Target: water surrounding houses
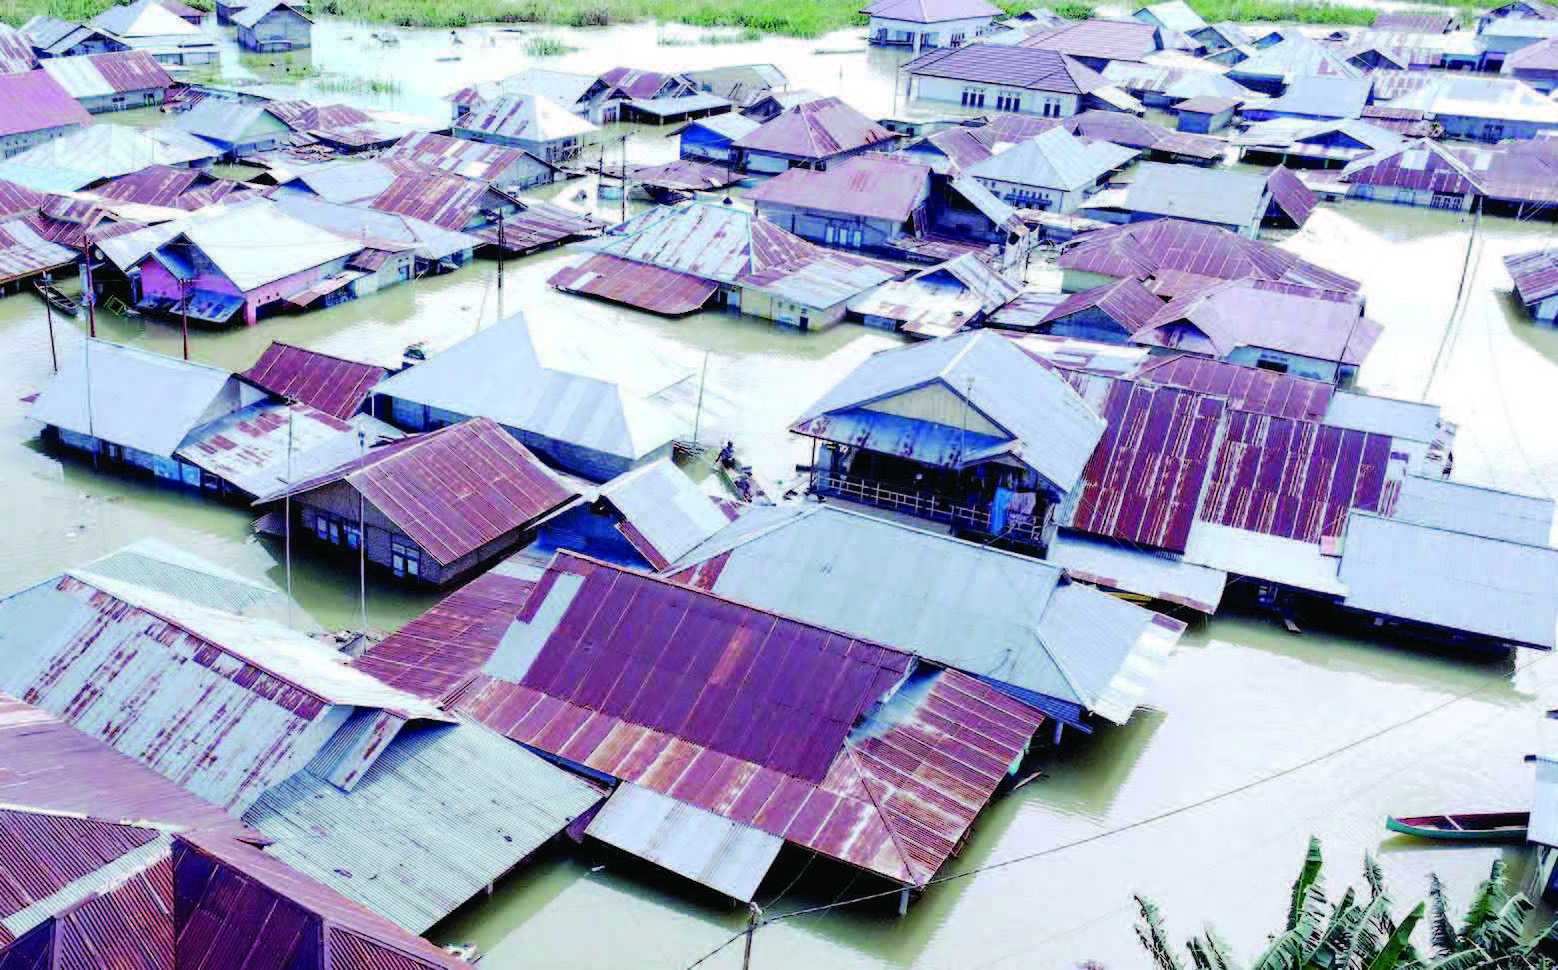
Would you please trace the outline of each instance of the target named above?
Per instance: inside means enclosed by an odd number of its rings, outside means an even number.
[[[1413,809],[1522,807],[1528,799],[1535,724],[1558,690],[1546,653],[1487,659],[1311,630],[1294,635],[1268,619],[1184,614],[1190,625],[1133,717],[1086,735],[1068,732],[1038,780],[991,802],[943,873],[1036,857],[932,889],[901,917],[890,900],[781,922],[758,934],[753,964],[870,967],[1140,965],[1129,893],[1149,894],[1173,913],[1206,915],[1242,951],[1260,944],[1283,909],[1290,864],[1314,831],[1339,862],[1377,851],[1395,885],[1419,887],[1432,869],[1453,885],[1471,881],[1501,852],[1519,869],[1524,851],[1473,848],[1441,853],[1383,835],[1383,815]],[[274,340],[392,368],[414,344],[433,357],[522,312],[533,341],[562,353],[594,353],[589,369],[629,371],[684,438],[739,444],[741,459],[781,492],[802,483],[812,446],[788,428],[874,352],[904,346],[905,336],[848,323],[802,334],[768,320],[708,310],[669,320],[617,302],[582,298],[547,285],[577,254],[549,251],[498,264],[487,258],[306,313],[264,317],[258,326],[194,333],[191,358],[226,372],[248,370]],[[1511,291],[1504,257],[1551,246],[1549,221],[1486,216],[1473,238],[1471,214],[1349,200],[1322,203],[1299,230],[1264,231],[1262,239],[1359,282],[1380,335],[1355,376],[1357,389],[1435,404],[1456,427],[1454,480],[1539,495],[1558,491],[1558,446],[1549,417],[1558,400],[1558,332],[1533,325]],[[95,470],[42,449],[23,397],[50,383],[52,357],[44,304],[26,293],[0,299],[0,387],[0,487],[10,499],[0,590],[17,590],[154,535],[249,579],[293,592],[287,619],[302,628],[370,627],[392,631],[439,602],[439,596],[371,572],[361,588],[355,569],[298,548],[288,575],[282,541],[252,535],[253,511]],[[435,943],[478,943],[487,967],[686,966],[745,925],[746,912],[655,867],[600,848],[547,850],[426,933]],[[697,37],[689,28],[637,26],[602,31],[469,29],[456,47],[445,32],[398,31],[397,62],[438,65],[439,92],[423,91],[407,69],[396,92],[335,95],[366,107],[446,119],[440,93],[514,71],[525,34],[555,35],[581,50],[536,64],[597,74],[630,42],[645,69],[772,60],[796,86],[843,98],[872,117],[941,115],[894,99],[893,68],[909,52],[866,47],[860,31],[819,40],[688,46],[655,45],[656,37]],[[878,890],[880,882],[797,854],[779,857],[754,898],[769,915]],[[312,61],[330,77],[388,77],[371,28],[318,19]],[[177,319],[121,315],[105,305],[96,312],[99,337],[178,357],[182,338]],[[591,177],[531,189],[522,196],[617,220],[617,200],[596,201]],[[676,157],[669,128],[608,126],[607,137],[629,133],[628,160],[643,165]],[[54,316],[54,343],[62,361],[81,353],[85,320]],[[1037,256],[1027,270],[1030,287],[1058,292],[1063,274]],[[870,638],[884,633],[847,628],[839,613],[796,617]],[[327,80],[306,80],[283,91],[321,101]],[[164,116],[136,111],[109,122],[161,126]],[[730,568],[710,593],[735,596],[741,575]],[[497,679],[479,701],[497,706],[510,688]],[[785,613],[783,590],[750,601]],[[706,965],[739,967],[739,949],[729,949]],[[1154,818],[1117,836],[1065,847]],[[818,848],[848,861],[849,849]]]

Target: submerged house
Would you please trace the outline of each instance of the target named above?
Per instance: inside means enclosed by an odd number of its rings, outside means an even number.
[[[167,239],[159,243],[131,269],[137,306],[147,311],[224,326],[238,317],[246,326],[288,308],[303,310],[318,304],[331,305],[409,278],[410,250],[374,268],[353,268],[353,257],[367,248],[360,240],[349,239],[291,216],[267,199],[248,199],[210,213],[198,213],[170,226]]]
[[[343,421],[347,420],[364,410],[373,388],[383,380],[387,373],[383,367],[342,358],[279,341],[272,341],[253,364],[238,375],[244,381],[277,397],[308,406]]]
[[[759,216],[810,242],[849,249],[885,252],[898,237],[914,234],[916,223],[923,223],[931,190],[931,172],[928,167],[889,155],[870,154],[847,159],[822,170],[791,169],[753,189],[747,196]]]
[[[685,315],[711,304],[805,330],[825,328],[843,320],[848,300],[887,280],[903,274],[897,268],[863,257],[817,246],[764,219],[735,207],[697,201],[680,205],[658,207],[633,217],[598,238],[579,245],[589,253],[553,274],[548,285],[564,291],[620,303],[667,316]]]
[[[0,159],[10,159],[36,146],[71,133],[91,122],[90,115],[49,72],[38,68],[18,74],[0,75]]]
[[[464,87],[445,97],[451,104],[451,123],[458,122],[469,112],[487,101],[512,94],[532,94],[545,97],[563,106],[576,115],[587,118],[591,106],[583,99],[593,89],[597,80],[595,76],[538,68],[528,68],[497,81],[481,82]]]
[[[1096,17],[1085,20],[1067,22],[1055,27],[1035,32],[1017,42],[1019,47],[1051,51],[1074,58],[1096,71],[1101,71],[1111,62],[1143,62],[1154,53],[1175,47],[1192,47],[1193,43],[1175,31],[1162,28],[1155,24],[1129,18],[1116,19]]]
[[[256,0],[232,15],[231,21],[237,28],[237,36],[240,46],[251,51],[269,53],[292,51],[311,47],[311,34],[313,23],[304,6],[291,0]]]
[[[537,544],[523,555],[566,549],[642,571],[660,570],[718,532],[737,516],[737,506],[708,495],[668,458],[644,463],[602,484],[596,493],[553,517],[542,526]]]
[[[680,101],[687,106],[684,110],[696,114],[719,113],[730,109],[729,102],[711,95],[701,95],[696,83],[684,74],[615,67],[594,78],[576,100],[583,109],[580,113],[595,124],[611,124],[639,119],[655,120],[670,105]],[[566,99],[556,98],[560,103],[569,104]]]
[[[68,132],[0,163],[0,179],[45,192],[67,192],[101,188],[104,182],[159,166],[178,169],[207,169],[222,153],[205,141],[169,127],[143,129],[121,124],[89,124]]]
[[[901,889],[901,904],[928,885],[966,839],[976,819],[1008,775],[1016,771],[1047,715],[974,676],[854,635],[758,609],[718,595],[564,552],[558,554],[457,707],[498,732],[612,787],[606,802],[585,829],[585,835],[661,866],[735,900],[751,901],[785,844],[845,864]],[[739,677],[713,679],[683,706],[653,703],[685,691],[689,671],[740,670]],[[662,637],[656,642],[642,637],[634,619],[645,602],[655,602]],[[676,782],[689,770],[712,781],[694,787]],[[613,691],[622,668],[640,672]],[[783,699],[800,690],[802,704]],[[766,631],[754,646],[753,628]]]
[[[603,365],[599,348],[592,351],[563,340],[555,329],[536,330],[518,313],[386,379],[373,389],[372,410],[379,417],[409,431],[427,431],[479,416],[493,420],[554,468],[597,482],[606,481],[636,466],[670,456],[673,441],[686,429],[656,396],[686,374],[655,376],[627,359]],[[660,386],[626,385],[628,380],[653,381]]]
[[[966,173],[1003,201],[1017,208],[1034,209],[1064,214],[1073,212],[1106,184],[1112,174],[1130,164],[1137,156],[1136,150],[1105,141],[1079,138],[1064,128],[1056,127],[1012,145],[996,142],[997,152],[990,157],[968,167]]]
[[[903,70],[909,77],[908,98],[963,107],[1063,119],[1095,106],[1110,110],[1140,110],[1139,103],[1077,59],[1056,51],[1000,44],[982,43],[963,47],[931,51],[905,64]]]
[[[726,113],[688,122],[671,133],[679,138],[679,156],[684,159],[730,165],[735,161],[734,142],[758,129],[762,122],[736,113]]]
[[[1449,137],[1490,142],[1534,138],[1545,133],[1558,131],[1558,104],[1523,81],[1510,77],[1470,76],[1456,74],[1439,78],[1416,90],[1389,101],[1391,108],[1421,111],[1425,119],[1437,123]]]
[[[926,660],[964,671],[1053,717],[1058,738],[1063,725],[1089,734],[1100,722],[1126,723],[1151,689],[1184,627],[1182,623],[1117,599],[1072,579],[1053,563],[957,539],[834,504],[755,508],[703,541],[660,572],[667,578],[743,602],[882,642],[892,642]]]
[[[1071,490],[1103,432],[1104,423],[1055,370],[1035,360],[1002,335],[978,331],[873,354],[791,424],[791,432],[814,440],[810,490],[817,494],[883,508],[950,527],[955,531],[1028,547],[1043,547],[1053,508]]]
[[[908,47],[917,52],[923,49],[960,46],[991,31],[994,20],[1003,12],[987,0],[876,0],[860,11],[868,17],[867,38],[871,45]]]
[[[1549,249],[1513,254],[1505,257],[1504,262],[1513,282],[1515,296],[1534,319],[1548,323],[1558,322],[1558,251]]]
[[[382,153],[381,160],[409,163],[421,168],[492,184],[497,187],[516,190],[549,183],[556,177],[556,166],[526,150],[490,143],[429,133],[412,133],[404,136]]]
[[[887,149],[899,137],[837,98],[823,98],[794,106],[732,142],[736,168],[754,174],[778,174],[792,168],[826,169],[829,164],[874,149]]]
[[[354,667],[334,648],[275,620],[241,613],[256,588],[188,556],[174,563],[142,564],[126,577],[102,573],[115,563],[91,563],[0,599],[0,690],[30,697],[35,705],[71,723],[81,743],[102,743],[231,816],[247,841],[266,843],[265,858],[291,872],[293,884],[328,887],[338,906],[366,907],[379,926],[405,938],[427,929],[516,865],[600,800],[598,793],[549,762]],[[273,960],[285,949],[289,936],[278,932],[265,949]],[[212,899],[213,913],[235,911],[233,900]],[[297,965],[317,966],[318,951],[303,950]],[[249,925],[245,952],[263,928]],[[232,967],[233,950],[211,958]]]
[[[1242,109],[1241,115],[1251,122],[1267,121],[1280,118],[1294,118],[1310,120],[1338,120],[1359,118],[1372,97],[1372,81],[1366,77],[1348,77],[1327,75],[1296,77],[1290,80],[1282,94],[1274,98],[1251,102]]]
[[[540,95],[505,95],[482,104],[463,116],[451,129],[455,137],[480,142],[516,148],[554,165],[576,159],[585,146],[587,139],[598,130],[596,126],[572,113],[560,105]]]
[[[1333,77],[1355,79],[1362,77],[1363,71],[1350,63],[1336,50],[1297,32],[1289,32],[1282,35],[1279,41],[1256,51],[1249,57],[1232,65],[1227,74],[1228,78],[1254,91],[1278,98],[1300,79],[1314,77]]]
[[[1127,277],[1069,295],[1045,312],[1035,328],[1036,332],[1057,336],[1112,343],[1125,343],[1164,307],[1164,301],[1156,296],[1138,279]]]
[[[40,14],[29,19],[21,28],[22,35],[26,38],[39,61],[53,57],[66,57],[129,50],[128,45],[105,31],[91,25]],[[38,65],[33,62],[20,69],[25,70]]]
[[[1252,238],[1258,236],[1261,226],[1271,220],[1301,227],[1317,204],[1313,194],[1287,170],[1278,167],[1269,176],[1144,161],[1135,168],[1133,180],[1123,189],[1113,189],[1094,195],[1081,214],[1107,222],[1130,223],[1166,218],[1207,224]]]
[[[962,330],[981,326],[988,316],[1017,297],[1021,289],[1021,283],[973,254],[965,253],[946,262],[923,270],[904,280],[890,281],[849,302],[849,311],[869,326],[900,331],[911,336],[927,339],[949,336]]]
[[[41,67],[91,114],[162,104],[173,81],[163,66],[143,51],[119,52],[44,59]]]
[[[179,114],[173,123],[178,130],[201,139],[216,148],[227,158],[235,159],[241,156],[272,150],[282,146],[292,134],[291,128],[267,108],[264,103],[245,103],[206,98]]]
[[[91,20],[87,26],[101,30],[130,49],[144,51],[163,64],[174,66],[195,66],[214,63],[218,60],[218,46],[215,40],[169,7],[161,0],[134,0],[128,3],[112,6]]]
[[[1241,160],[1256,163],[1298,167],[1321,168],[1341,167],[1362,156],[1378,151],[1397,148],[1405,144],[1406,139],[1395,131],[1365,120],[1309,121],[1294,119],[1281,119],[1253,124],[1231,135],[1230,140],[1237,149]]]
[[[1505,60],[1500,73],[1526,83],[1539,92],[1551,94],[1558,89],[1558,37],[1553,37],[1523,48],[1511,54]]]
[[[577,496],[512,436],[488,418],[474,418],[432,431],[377,445],[338,466],[262,499],[269,504],[289,497],[295,527],[319,543],[358,555],[398,579],[440,586],[456,582],[532,539],[536,523]]]

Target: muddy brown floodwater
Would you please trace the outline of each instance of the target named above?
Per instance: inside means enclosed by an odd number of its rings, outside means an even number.
[[[1524,875],[1523,849],[1435,848],[1385,835],[1384,815],[1526,806],[1532,781],[1521,756],[1534,749],[1540,714],[1558,697],[1557,668],[1542,654],[1523,652],[1511,660],[1471,660],[1308,632],[1296,636],[1270,623],[1230,617],[1194,625],[1148,703],[1127,726],[1069,738],[1039,780],[993,804],[949,873],[1012,862],[934,889],[902,918],[874,903],[781,922],[757,934],[753,967],[1063,968],[1091,958],[1114,970],[1145,965],[1132,931],[1134,892],[1155,898],[1180,938],[1209,921],[1244,955],[1281,923],[1289,884],[1309,833],[1323,837],[1334,888],[1358,871],[1364,851],[1377,853],[1399,898],[1418,897],[1433,870],[1463,899],[1500,852]],[[1558,332],[1533,326],[1510,299],[1501,256],[1551,240],[1552,224],[1487,218],[1475,242],[1462,216],[1379,204],[1326,205],[1285,247],[1364,281],[1370,311],[1386,328],[1360,379],[1372,392],[1436,401],[1458,425],[1456,478],[1538,493],[1558,490]],[[352,357],[392,362],[414,341],[437,350],[519,308],[543,334],[607,348],[652,375],[708,373],[699,415],[696,375],[667,391],[678,413],[709,442],[733,437],[768,478],[790,480],[806,449],[784,432],[789,419],[860,359],[897,338],[847,324],[822,334],[792,334],[755,320],[712,314],[671,322],[555,293],[543,284],[564,253],[510,262],[500,294],[491,261],[307,316],[275,318],[252,330],[195,335],[194,357],[230,368],[246,367],[272,337]],[[151,535],[256,578],[285,583],[279,548],[251,536],[246,512],[110,476],[41,453],[21,398],[48,380],[50,361],[43,306],[28,296],[0,299],[0,492],[7,500],[0,588],[13,589]],[[684,967],[740,928],[745,915],[648,869],[614,857],[560,852],[539,859],[433,930],[438,942],[476,941],[488,969]],[[322,19],[313,58],[326,77],[399,78],[401,94],[331,95],[312,80],[286,90],[419,114],[443,114],[439,95],[464,82],[498,76],[530,63],[594,72],[619,61],[657,68],[775,61],[798,85],[843,95],[871,114],[891,111],[894,53],[861,50],[859,34],[734,45],[660,46],[657,38],[701,36],[689,28],[638,26],[599,31],[535,30],[582,48],[566,57],[526,61],[520,33],[471,28],[456,49],[445,32],[406,32],[392,54],[367,41],[371,28]],[[879,889],[833,866],[784,861],[758,897],[771,915]],[[357,613],[355,579],[300,558],[293,572],[299,623],[348,626]],[[434,599],[370,582],[370,624],[392,630]],[[177,354],[176,328],[101,314],[103,336]],[[634,161],[671,156],[675,139],[638,129],[629,143]],[[82,323],[56,321],[61,354],[79,351]],[[1465,307],[1449,319],[1471,245]],[[704,966],[739,967],[738,945]],[[568,200],[588,181],[550,190]],[[157,124],[155,113],[116,121]]]

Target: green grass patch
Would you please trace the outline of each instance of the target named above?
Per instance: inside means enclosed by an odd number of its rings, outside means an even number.
[[[561,56],[573,52],[578,49],[555,38],[543,36],[535,36],[528,39],[525,46],[526,53],[532,56],[539,57]]]
[[[403,90],[400,81],[392,79],[383,79],[336,75],[324,75],[315,79],[314,84],[317,91],[328,94],[373,94],[377,95],[398,94]]]

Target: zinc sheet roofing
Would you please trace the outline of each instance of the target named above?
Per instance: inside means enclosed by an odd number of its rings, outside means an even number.
[[[38,235],[36,223],[27,219],[0,220],[0,281],[8,281],[71,265],[78,258],[76,252]]]
[[[1359,118],[1369,98],[1373,83],[1367,77],[1324,76],[1294,76],[1281,96],[1269,102],[1258,105],[1261,110],[1287,114],[1339,119]]]
[[[98,97],[169,87],[174,83],[164,68],[148,52],[132,50],[99,54],[47,59],[39,65],[75,99]]]
[[[20,73],[31,70],[40,65],[27,34],[10,24],[0,25],[0,74]]]
[[[1143,546],[1183,553],[1219,436],[1225,408],[1222,399],[1177,388],[1145,385],[1130,381],[1115,381],[1102,408],[1108,428],[1086,467],[1069,524],[1078,530]]]
[[[909,22],[928,24],[956,20],[986,17],[993,18],[1002,15],[1001,9],[985,0],[876,0],[861,10],[865,15]]]
[[[373,387],[385,378],[387,371],[382,367],[341,358],[273,340],[254,364],[238,376],[271,393],[306,405],[343,421],[360,411]]]
[[[664,570],[666,575],[729,598],[897,646],[926,659],[1023,692],[1058,699],[1121,723],[1127,720],[1163,664],[1183,625],[1129,604],[1118,615],[1103,593],[1066,585],[1056,565],[827,505],[752,511]],[[1069,625],[1073,609],[1092,612],[1098,623],[1086,633]]]
[[[596,126],[542,95],[518,94],[505,96],[483,103],[458,122],[457,128],[488,134],[539,142],[586,135],[596,130]]]
[[[93,339],[86,342],[81,352],[61,363],[60,373],[45,387],[32,406],[31,417],[36,421],[164,457],[171,457],[187,434],[204,421],[226,411],[216,403],[228,389],[231,373],[206,365],[185,361],[138,348]],[[233,394],[232,407],[238,403]]]
[[[1344,292],[1356,292],[1361,285],[1355,280],[1309,262],[1271,244],[1244,237],[1220,227],[1174,219],[1159,219],[1130,225],[1093,230],[1064,245],[1058,260],[1059,268],[1081,270],[1115,277],[1134,276],[1144,279],[1170,271],[1220,279],[1254,278]]]
[[[523,606],[535,584],[532,580],[510,575],[498,568],[479,575],[400,628],[354,661],[355,666],[387,684],[426,699],[439,702],[447,700],[478,674]]]
[[[154,165],[179,166],[216,157],[221,153],[200,139],[172,128],[143,129],[119,124],[92,124],[39,145],[0,163],[0,177],[21,183],[42,191],[75,191],[98,181],[130,174]]]
[[[40,69],[16,74],[0,75],[0,136],[16,135],[61,127],[90,124],[91,117],[48,72]]]
[[[902,69],[909,74],[1006,85],[1017,88],[1069,94],[1086,94],[1109,84],[1102,76],[1069,56],[1052,50],[1000,44],[977,43],[933,50],[905,64]]]
[[[1222,281],[1165,304],[1130,337],[1133,342],[1171,348],[1180,346],[1224,358],[1241,346],[1277,350],[1319,360],[1360,364],[1378,336],[1380,326],[1362,315],[1360,304],[1350,299],[1332,299],[1336,294],[1262,281],[1244,279]],[[1192,325],[1208,346],[1192,346],[1180,329],[1185,321]]]
[[[1134,372],[1138,379],[1185,388],[1221,397],[1234,409],[1268,415],[1314,421],[1324,421],[1335,387],[1327,382],[1311,380],[1191,355],[1179,355],[1166,358],[1154,357]]]
[[[460,415],[488,417],[501,425],[635,461],[665,446],[683,431],[682,427],[665,407],[618,383],[632,378],[627,368],[613,375],[613,365],[594,366],[586,350],[549,354],[522,315],[516,314],[435,355],[432,359],[395,374],[375,388],[375,394],[421,403]]]
[[[1029,356],[1002,336],[975,331],[943,340],[879,352],[866,360],[803,413],[791,429],[805,435],[827,437],[826,424],[830,414],[866,406],[904,392],[940,383],[1008,434],[1008,438],[981,450],[972,450],[954,459],[954,464],[968,464],[1005,454],[1030,467],[1063,492],[1073,487],[1104,429],[1104,423],[1055,370]]]
[[[177,456],[226,481],[248,495],[261,500],[286,491],[291,484],[355,458],[366,449],[384,441],[402,438],[401,432],[365,414],[343,421],[301,404],[267,401],[247,405],[195,430],[181,443]]]
[[[1018,43],[1022,48],[1052,50],[1067,55],[1121,61],[1140,61],[1159,48],[1157,29],[1154,25],[1131,19],[1112,19],[1095,17],[1088,20],[1069,22],[1061,26],[1036,32]]]
[[[1467,166],[1463,161],[1441,144],[1425,139],[1421,139],[1358,157],[1342,169],[1341,179],[1348,183],[1381,187],[1389,187],[1455,194],[1482,192],[1484,177]]]
[[[1233,79],[1249,78],[1290,82],[1298,78],[1320,76],[1350,78],[1359,78],[1363,73],[1332,49],[1296,32],[1289,32],[1280,42],[1256,51],[1248,58],[1230,67],[1229,76]]]
[[[1216,613],[1228,576],[1223,571],[1186,562],[1179,556],[1111,541],[1061,529],[1045,550],[1050,560],[1064,569],[1067,575],[1079,581],[1135,593],[1209,614]]]
[[[1132,180],[1126,190],[1123,209],[1161,217],[1175,218],[1241,228],[1260,224],[1267,199],[1266,181],[1261,175],[1193,166],[1142,161],[1134,170]]]
[[[66,909],[148,865],[167,852],[167,838],[152,827],[8,808],[0,810],[0,840],[6,849],[0,868],[4,888],[0,890],[0,947],[28,931],[60,909]]]
[[[193,219],[180,223],[178,236],[161,246],[177,245],[180,238],[186,239],[201,251],[239,289],[246,292],[348,256],[363,248],[360,243],[288,215],[268,199],[254,199],[241,206],[227,206],[207,218]]]
[[[1134,278],[1128,277],[1067,296],[1045,314],[1040,323],[1051,323],[1085,310],[1096,308],[1120,325],[1129,333],[1136,330],[1162,308],[1164,303]]]
[[[807,102],[788,108],[781,114],[734,141],[733,146],[749,153],[756,152],[808,159],[827,159],[840,154],[894,141],[898,137],[838,98],[830,97]]]
[[[317,762],[268,790],[243,816],[246,824],[276,841],[268,853],[413,933],[423,932],[519,863],[600,800],[599,792],[584,781],[476,723],[408,727],[398,732],[348,792],[339,787]]]
[[[1337,577],[1338,559],[1334,556],[1323,554],[1320,546],[1312,542],[1198,520],[1192,528],[1184,557],[1186,562],[1222,571],[1231,577],[1237,576],[1257,578],[1303,590],[1341,597],[1347,589]]]
[[[957,671],[923,671],[910,676],[911,657],[878,645],[565,553],[558,554],[504,646],[488,665],[489,679],[465,705],[485,722],[516,740],[908,885],[924,885],[959,845],[974,817],[1021,756],[1043,714]]]
[[[669,459],[662,459],[628,471],[601,486],[599,495],[624,518],[619,528],[633,545],[657,568],[662,568],[723,528],[730,520],[710,496],[705,493]]]
[[[780,174],[747,193],[747,199],[761,207],[765,203],[825,212],[904,222],[923,204],[928,194],[930,171],[929,167],[894,157],[867,154],[838,162],[821,171],[795,168]]]
[[[405,136],[382,153],[383,158],[411,162],[447,173],[478,180],[491,181],[500,179],[505,172],[524,158],[525,153],[518,149],[455,138],[429,133],[413,133]]]
[[[651,312],[671,316],[679,316],[701,309],[718,290],[718,284],[700,277],[644,263],[630,261],[598,252],[556,271],[548,280],[549,285],[560,290],[626,304]]]
[[[1347,589],[1344,606],[1541,648],[1553,648],[1558,624],[1558,549],[1507,541],[1354,511],[1348,518],[1339,574]]]
[[[1549,498],[1524,495],[1418,475],[1407,475],[1403,480],[1393,514],[1394,518],[1429,527],[1469,533],[1521,544],[1544,546],[1549,543],[1554,515],[1554,501]]]
[[[291,487],[289,494],[300,494],[341,480],[347,483],[443,566],[525,526],[572,498],[574,494],[513,437],[490,419],[477,417],[438,430],[381,445],[325,474]]]
[[[1538,250],[1506,256],[1504,262],[1522,302],[1528,305],[1534,304],[1558,293],[1558,250]]]
[[[1138,154],[1133,149],[1103,141],[1079,139],[1064,128],[1056,127],[1025,140],[967,168],[966,173],[974,178],[1071,191],[1076,191],[1094,184],[1105,175],[1131,162]]]
[[[626,782],[619,785],[587,827],[585,834],[692,880],[739,901],[751,901],[783,845],[784,839],[638,785]]]
[[[1551,125],[1558,125],[1558,104],[1522,81],[1508,78],[1448,75],[1417,90],[1392,100],[1391,107],[1422,110],[1433,116],[1448,116]]]

